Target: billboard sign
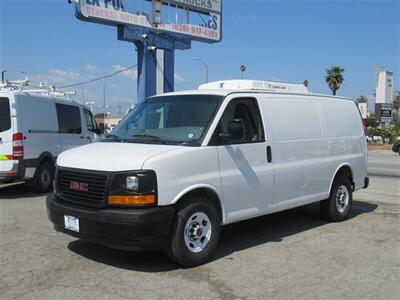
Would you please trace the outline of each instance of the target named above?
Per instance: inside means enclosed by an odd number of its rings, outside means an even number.
[[[390,123],[392,119],[392,105],[390,104],[381,104],[380,110],[381,114],[381,123]]]
[[[130,12],[126,9],[122,0],[80,0],[77,6],[77,13],[79,18],[83,20],[111,25],[115,26],[124,24],[137,26],[144,28],[153,29],[157,31],[162,31],[167,34],[172,33],[183,35],[198,41],[213,43],[221,41],[221,14],[209,13],[208,19],[206,18],[203,24],[163,23],[153,26],[146,15]],[[174,2],[181,2],[189,5],[208,6],[208,2],[212,8],[219,8],[222,0],[181,0],[179,1],[175,0]]]

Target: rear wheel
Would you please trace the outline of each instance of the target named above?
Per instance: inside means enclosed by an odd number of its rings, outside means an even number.
[[[320,206],[322,215],[326,218],[332,221],[342,221],[347,217],[352,205],[352,189],[350,181],[346,176],[339,176],[335,178],[333,183],[330,195],[328,199],[320,202]]]
[[[220,218],[217,208],[207,199],[199,197],[193,197],[182,207],[178,210],[168,245],[165,251],[168,257],[175,262],[185,267],[191,267],[205,263],[211,258],[217,246],[220,232]]]
[[[54,177],[54,166],[48,161],[43,161],[39,166],[36,171],[34,181],[35,181],[35,185],[38,192],[43,193],[49,192],[52,188],[52,184]]]

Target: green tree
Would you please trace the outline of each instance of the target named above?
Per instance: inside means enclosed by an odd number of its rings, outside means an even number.
[[[393,108],[397,111],[395,112],[399,112],[400,108],[400,91],[396,91],[395,95],[393,99]]]
[[[309,81],[308,80],[304,80],[303,83],[304,86],[308,87],[309,83]]]
[[[336,95],[337,90],[340,88],[344,80],[343,74],[345,70],[346,69],[339,67],[341,66],[332,66],[331,68],[327,69],[326,68],[326,73],[325,80],[331,90],[333,95]]]
[[[368,98],[365,96],[362,95],[358,97],[357,96],[356,101],[358,103],[368,103]]]

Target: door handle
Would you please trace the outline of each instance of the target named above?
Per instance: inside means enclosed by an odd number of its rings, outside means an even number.
[[[272,162],[272,150],[271,146],[267,146],[267,162],[270,163]]]
[[[80,136],[81,139],[84,139],[84,136]]]

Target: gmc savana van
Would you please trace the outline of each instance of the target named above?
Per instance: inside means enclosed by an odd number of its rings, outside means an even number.
[[[135,108],[117,127],[112,134],[101,142],[76,148],[62,153],[58,158],[54,193],[47,197],[48,216],[57,231],[114,248],[132,250],[146,250],[163,249],[172,260],[184,266],[194,266],[208,261],[217,247],[221,226],[227,224],[320,201],[322,215],[333,221],[343,221],[351,209],[353,191],[368,187],[367,150],[363,124],[356,105],[350,99],[312,94],[302,85],[254,81],[222,81],[203,85],[196,91],[176,92],[152,97]]]
[[[25,90],[20,87],[16,88],[4,86],[0,88],[0,184],[10,183],[18,181],[27,181],[30,185],[34,185],[41,192],[51,191],[54,174],[54,166],[56,158],[60,152],[78,146],[87,144],[97,139],[100,132],[90,110],[86,107],[66,98],[44,90]]]

